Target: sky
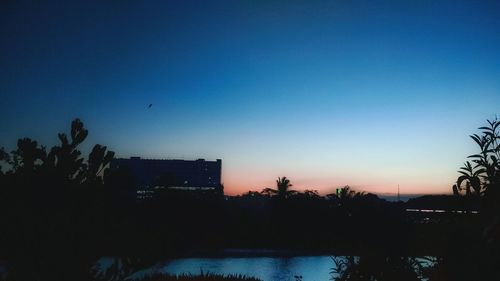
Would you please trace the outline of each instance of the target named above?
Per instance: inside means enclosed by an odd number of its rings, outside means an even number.
[[[382,194],[395,194],[399,185],[401,194],[449,193],[462,163],[478,150],[469,136],[500,112],[500,2],[474,1],[419,1],[120,1],[46,2],[2,1],[0,11],[0,146],[12,151],[18,138],[30,137],[48,146],[57,144],[57,133],[69,131],[71,120],[79,117],[89,130],[89,136],[82,148],[85,152],[95,143],[105,145],[119,157],[141,156],[145,158],[222,160],[222,177],[227,195],[274,186],[278,177],[287,176],[297,190],[314,189],[325,195],[340,186],[349,185],[355,189]]]

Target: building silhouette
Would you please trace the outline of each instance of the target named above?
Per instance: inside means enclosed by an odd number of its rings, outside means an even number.
[[[215,161],[207,161],[203,159],[191,160],[142,159],[139,157],[132,157],[128,159],[120,158],[113,159],[110,164],[110,170],[115,171],[121,169],[130,173],[134,180],[134,183],[137,188],[138,194],[146,194],[150,191],[168,188],[172,189],[193,190],[209,190],[222,191],[221,178],[221,168],[222,162],[220,158]]]

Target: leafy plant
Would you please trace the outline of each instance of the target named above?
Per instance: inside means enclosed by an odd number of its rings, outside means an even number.
[[[106,224],[110,208],[109,192],[102,179],[105,169],[115,155],[105,147],[97,144],[92,149],[87,159],[83,158],[78,146],[87,138],[88,133],[80,119],[72,120],[69,137],[63,133],[58,134],[60,144],[53,147],[48,151],[36,141],[29,138],[22,138],[17,141],[17,148],[9,154],[2,149],[0,151],[0,162],[7,163],[8,170],[0,175],[0,219],[7,226],[2,231],[2,239],[0,245],[7,260],[9,277],[14,280],[68,280],[68,276],[75,276],[72,280],[87,280],[89,268],[98,252],[101,244],[98,229]]]
[[[378,281],[397,280],[418,281],[423,280],[423,266],[421,261],[413,257],[397,257],[380,255],[380,254],[356,257],[351,256],[341,257],[331,257],[334,265],[330,272],[332,280],[337,281]]]
[[[497,187],[500,180],[500,145],[498,140],[500,139],[500,121],[496,119],[492,121],[487,120],[488,126],[479,127],[481,134],[474,134],[470,136],[479,147],[480,153],[468,156],[472,161],[466,161],[464,165],[458,172],[461,174],[453,187],[453,191],[455,195],[463,195],[464,193],[468,196],[474,194],[478,196],[484,195],[493,192]]]

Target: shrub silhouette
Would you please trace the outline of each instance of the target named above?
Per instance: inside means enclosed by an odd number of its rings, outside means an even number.
[[[480,135],[474,134],[470,136],[479,147],[480,153],[468,156],[472,162],[466,161],[464,167],[460,168],[459,173],[462,175],[458,177],[456,184],[452,188],[455,195],[459,195],[465,192],[465,195],[470,195],[473,193],[479,196],[484,195],[491,197],[498,197],[500,177],[500,131],[499,133],[500,124],[500,120],[487,120],[488,126],[480,127],[482,131]],[[465,187],[461,186],[465,183]]]
[[[99,248],[98,243],[107,213],[106,190],[102,179],[105,169],[115,154],[103,146],[96,144],[89,154],[87,160],[82,157],[78,147],[89,135],[80,119],[74,119],[71,124],[70,137],[63,133],[58,134],[60,144],[53,147],[47,152],[46,148],[30,138],[25,138],[18,140],[16,149],[9,154],[2,149],[0,158],[10,169],[1,174],[0,201],[0,211],[1,219],[8,227],[2,230],[1,245],[2,253],[8,262],[9,279],[16,280],[89,280],[89,268],[96,258],[94,250]]]
[[[420,281],[432,274],[425,272],[425,268],[422,261],[412,257],[386,256],[380,253],[369,255],[365,255],[358,257],[349,256],[345,257],[332,257],[334,266],[331,270],[332,280],[337,281],[396,281],[400,280],[411,281]],[[427,268],[427,271],[433,271],[432,265]]]

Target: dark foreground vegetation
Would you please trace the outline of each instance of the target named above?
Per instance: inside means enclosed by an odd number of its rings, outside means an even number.
[[[179,275],[157,274],[146,276],[140,279],[142,281],[263,281],[253,277],[249,277],[242,275],[222,275],[207,273],[202,273],[198,275],[185,274]]]
[[[301,192],[293,191],[290,180],[285,177],[277,179],[276,188],[267,188],[260,192],[249,192],[241,196],[227,197],[220,193],[207,191],[185,191],[166,188],[157,190],[151,199],[137,200],[134,180],[126,169],[111,171],[105,167],[115,155],[104,146],[95,145],[85,160],[77,148],[89,134],[81,121],[72,121],[70,136],[59,134],[60,145],[48,149],[27,138],[18,141],[16,150],[10,153],[0,150],[0,158],[5,164],[0,172],[0,261],[5,261],[7,269],[6,280],[96,280],[95,273],[90,269],[101,256],[119,257],[121,265],[116,271],[112,280],[122,280],[134,272],[163,259],[187,255],[216,254],[227,248],[260,248],[285,250],[291,253],[324,253],[347,256],[345,260],[331,263],[338,274],[337,280],[419,280],[420,276],[411,265],[415,256],[438,256],[435,268],[426,275],[429,280],[500,280],[500,209],[498,121],[490,122],[488,127],[481,127],[482,134],[472,136],[482,150],[460,169],[461,175],[453,189],[455,196],[437,197],[425,197],[407,202],[386,202],[375,195],[356,192],[347,187],[342,188],[339,193],[322,196],[312,190]],[[150,280],[239,280],[210,275],[202,278],[157,276]],[[406,209],[438,209],[445,212],[433,213],[407,212]]]

